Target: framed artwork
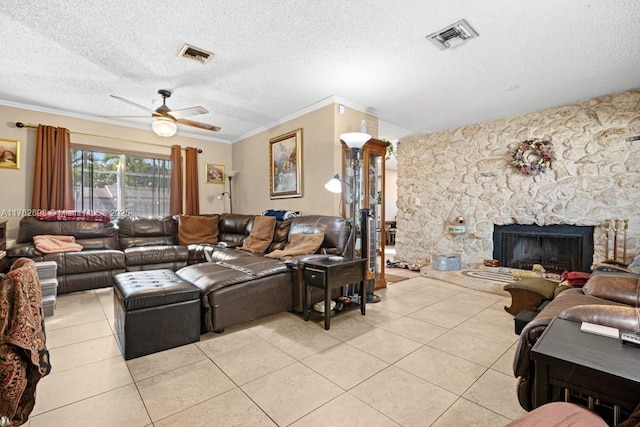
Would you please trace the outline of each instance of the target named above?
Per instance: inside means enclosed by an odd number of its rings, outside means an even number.
[[[4,139],[0,138],[0,168],[15,169],[19,169],[20,151],[20,141],[14,140]]]
[[[224,165],[210,163],[206,163],[206,184],[225,184],[225,169]]]
[[[271,199],[293,198],[302,197],[303,190],[302,175],[303,171],[302,158],[302,128],[296,130],[269,140],[270,194]]]

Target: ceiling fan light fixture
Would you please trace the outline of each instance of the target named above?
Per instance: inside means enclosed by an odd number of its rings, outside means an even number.
[[[152,128],[154,132],[159,136],[164,137],[171,137],[175,135],[177,131],[177,126],[174,122],[167,118],[159,117],[154,120],[152,124]]]

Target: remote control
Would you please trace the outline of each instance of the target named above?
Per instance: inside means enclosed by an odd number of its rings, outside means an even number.
[[[624,343],[636,346],[640,346],[640,333],[626,332],[621,332],[620,337],[623,343]]]

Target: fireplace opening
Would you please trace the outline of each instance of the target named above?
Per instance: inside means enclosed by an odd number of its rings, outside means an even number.
[[[579,271],[590,272],[593,261],[594,248],[593,237],[594,226],[558,225],[542,226],[513,224],[503,226],[495,225],[493,234],[494,248],[493,257],[499,261],[501,266],[530,270],[535,263],[543,266],[547,272],[560,273],[567,271]]]

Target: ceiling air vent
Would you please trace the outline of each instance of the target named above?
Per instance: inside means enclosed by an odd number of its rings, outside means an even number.
[[[427,36],[427,38],[441,50],[446,50],[463,44],[466,40],[477,37],[478,33],[463,19],[453,24]]]
[[[186,44],[185,44],[180,51],[179,56],[195,60],[201,63],[206,63],[213,54],[202,49]]]

